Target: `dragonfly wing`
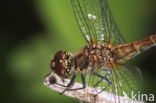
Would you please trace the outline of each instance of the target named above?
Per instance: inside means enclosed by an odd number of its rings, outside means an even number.
[[[132,93],[135,94],[137,94],[142,91],[142,80],[143,82],[142,75],[140,69],[135,66],[125,65],[120,65],[122,66],[118,66],[118,68],[114,66],[114,67],[97,71],[96,73],[97,73],[105,78],[107,78],[105,79],[102,79],[97,76],[96,76],[91,73],[86,73],[86,81],[87,85],[95,88],[96,90],[97,88],[97,94],[101,95],[100,94],[100,92],[103,93],[101,92],[105,91],[111,93],[111,97],[109,98],[114,99],[112,100],[116,102],[114,103],[120,103],[121,101],[121,97],[132,99]],[[109,83],[106,79],[112,82],[111,83],[110,85]],[[100,83],[97,85],[96,85],[98,82]],[[98,81],[102,81],[100,82]],[[102,91],[100,90],[104,90]]]
[[[112,92],[112,93],[117,95],[118,96],[122,96],[127,98],[132,99],[132,94],[137,94],[142,91],[142,87],[143,81],[142,74],[140,70],[140,69],[135,66],[125,65],[121,65],[123,66],[119,66],[118,69],[112,67],[110,70],[110,73],[109,78],[112,82],[112,85],[109,87],[107,91]],[[114,99],[119,101],[117,102],[121,101],[117,98]]]
[[[113,17],[110,9],[108,5],[107,0],[71,0],[74,11],[75,16],[77,20],[79,27],[84,37],[87,42],[94,42],[98,43],[103,42],[113,43],[116,45],[120,44],[125,43],[125,41],[121,34]]]

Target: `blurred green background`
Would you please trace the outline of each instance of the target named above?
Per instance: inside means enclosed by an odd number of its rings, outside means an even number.
[[[0,71],[1,69],[0,79],[1,77],[0,86],[0,102],[3,103],[58,103],[74,103],[79,101],[62,95],[57,92],[53,91],[42,84],[44,80],[46,74],[50,72],[50,68],[49,64],[55,53],[59,50],[64,50],[71,51],[74,53],[79,50],[79,48],[83,47],[86,43],[81,34],[75,19],[70,1],[71,0],[6,0],[0,2],[0,35],[1,33],[0,41],[1,51],[0,49],[1,64]],[[152,34],[152,33],[156,33],[156,5],[156,0],[108,0],[110,6],[114,16],[121,31],[127,42],[131,42],[137,40],[139,40]],[[155,47],[134,58],[132,62],[142,70],[146,88],[146,93],[156,93],[156,86],[155,88],[156,81],[156,49]]]

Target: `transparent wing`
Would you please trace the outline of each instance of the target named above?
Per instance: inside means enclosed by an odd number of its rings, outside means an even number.
[[[112,94],[110,98],[113,99],[114,99],[115,102],[112,103],[119,103],[121,102],[120,97],[122,97],[132,99],[132,94],[134,95],[140,93],[142,90],[142,75],[140,69],[135,66],[123,65],[121,66],[117,67],[119,68],[114,67],[98,71],[96,72],[100,75],[106,78],[110,81],[111,81],[111,84],[109,86],[109,82],[105,79],[102,80],[102,79],[94,75],[90,74],[86,74],[86,79],[87,85],[94,87],[97,89],[97,94],[104,91],[111,93]],[[100,83],[98,82],[101,81]],[[99,90],[100,88],[100,92]],[[101,91],[102,89],[103,91]],[[96,85],[97,84],[99,85]]]
[[[112,81],[112,88],[115,88],[115,92],[113,89],[113,93],[117,95],[126,97],[132,99],[132,94],[139,94],[137,93],[142,91],[143,84],[142,86],[143,82],[142,84],[143,81],[142,74],[140,70],[140,69],[135,66],[125,65],[118,67],[118,69],[114,68],[111,69],[110,78]]]
[[[120,33],[120,32],[116,24],[109,7],[107,3],[107,0],[71,0],[75,16],[77,20],[77,22],[82,33],[84,37],[87,42],[94,42],[98,43],[103,42],[113,43],[116,45],[121,44],[126,42]]]

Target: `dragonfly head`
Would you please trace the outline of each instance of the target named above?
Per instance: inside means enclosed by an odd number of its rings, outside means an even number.
[[[63,78],[68,78],[71,74],[72,61],[72,57],[71,53],[64,51],[60,51],[62,50],[58,51],[55,55],[53,61],[52,59],[50,64],[53,71],[59,76]]]

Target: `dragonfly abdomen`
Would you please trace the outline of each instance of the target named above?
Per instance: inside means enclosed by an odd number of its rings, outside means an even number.
[[[112,50],[114,57],[115,55],[116,61],[117,63],[121,63],[126,61],[134,57],[140,53],[146,50],[155,45],[156,45],[156,34],[152,35],[151,36],[139,41],[136,41],[132,43],[124,44],[117,46],[113,49],[113,52]]]

